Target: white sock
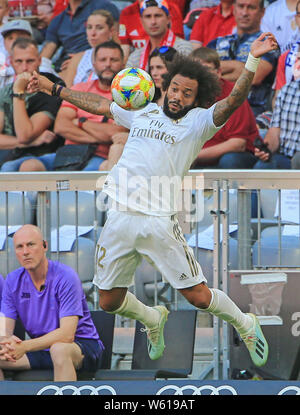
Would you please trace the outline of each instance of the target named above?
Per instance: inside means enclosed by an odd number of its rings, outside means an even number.
[[[206,309],[200,309],[203,311],[207,311],[233,325],[239,333],[244,333],[248,331],[252,327],[253,323],[253,319],[248,315],[242,312],[232,300],[222,291],[218,289],[210,289],[212,294],[212,298],[209,307]]]
[[[120,315],[124,317],[131,318],[139,321],[143,324],[148,328],[153,328],[157,326],[159,322],[160,315],[159,311],[151,307],[147,306],[137,299],[131,292],[127,291],[127,293],[123,302],[120,308],[111,313]]]

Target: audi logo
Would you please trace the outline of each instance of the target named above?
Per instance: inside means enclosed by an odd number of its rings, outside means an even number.
[[[293,386],[288,386],[281,390],[278,394],[279,395],[283,395],[287,393],[288,392],[297,392],[292,394],[296,395],[300,395],[300,387],[296,386],[291,385]]]
[[[218,386],[208,385],[197,386],[189,384],[183,386],[171,385],[167,385],[161,388],[157,391],[156,395],[161,395],[165,394],[170,395],[184,395],[184,391],[192,395],[226,395],[224,394],[238,395],[237,391],[231,386],[226,384]],[[58,385],[47,385],[38,391],[36,395],[101,395],[102,391],[105,394],[117,395],[116,391],[112,386],[106,385],[95,386],[91,385],[78,386],[72,385],[56,386]],[[287,394],[300,395],[300,387],[295,385],[290,385],[285,387],[278,392],[278,395],[285,395]]]
[[[60,386],[52,385],[48,385],[40,389],[37,393],[37,395],[42,395],[46,393],[51,391],[54,392],[53,395],[59,395],[70,394],[66,392],[72,392],[71,395],[81,395],[83,391],[84,392],[90,392],[89,395],[100,395],[100,393],[98,392],[105,390],[109,392],[113,395],[116,395],[116,392],[114,388],[108,385],[104,385],[96,387],[95,387],[91,385],[85,385],[78,387],[71,385],[67,385],[59,387]]]
[[[211,385],[204,385],[199,387],[192,385],[188,385],[180,387],[175,385],[167,385],[160,389],[157,393],[157,395],[161,395],[164,392],[168,391],[168,395],[170,390],[174,391],[174,395],[183,395],[183,392],[188,390],[192,390],[193,391],[192,395],[202,395],[202,392],[206,391],[210,391],[209,395],[220,395],[219,391],[220,392],[223,391],[227,391],[231,394],[233,395],[237,395],[236,391],[233,387],[228,385],[224,385],[216,387]]]

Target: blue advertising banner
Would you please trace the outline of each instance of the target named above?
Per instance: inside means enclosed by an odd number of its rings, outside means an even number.
[[[300,395],[300,381],[264,381],[244,380],[212,381],[208,380],[204,381],[191,380],[145,381],[140,380],[138,381],[113,381],[109,382],[89,381],[67,382],[38,382],[4,381],[0,382],[0,395],[104,395],[113,397],[119,395],[157,395],[155,396],[172,395],[180,396],[187,395],[239,395]],[[113,401],[106,400],[113,405]],[[155,409],[155,404],[153,403],[153,409]],[[164,409],[160,407],[156,409]]]

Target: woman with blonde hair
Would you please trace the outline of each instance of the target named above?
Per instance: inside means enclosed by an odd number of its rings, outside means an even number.
[[[86,32],[88,41],[91,47],[85,51],[77,53],[73,56],[64,74],[60,72],[60,75],[64,80],[68,88],[75,84],[92,80],[97,79],[97,76],[94,71],[93,66],[93,56],[94,48],[99,44],[112,39],[118,43],[120,43],[116,29],[114,19],[112,15],[109,11],[100,9],[101,10],[95,10],[88,18],[86,25]]]

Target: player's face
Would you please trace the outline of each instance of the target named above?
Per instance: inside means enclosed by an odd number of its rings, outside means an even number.
[[[114,77],[123,67],[123,60],[120,52],[118,49],[100,48],[97,53],[94,59],[94,68],[97,75],[100,81],[101,82],[107,85],[110,85]]]
[[[260,28],[260,23],[264,13],[264,9],[260,7],[260,0],[236,0],[234,4],[234,15],[237,25],[238,31],[240,30],[246,33],[250,33]]]
[[[18,231],[14,236],[14,244],[16,256],[19,263],[23,267],[29,271],[34,271],[45,261],[46,257],[45,255],[46,249],[43,245],[43,241],[41,235],[37,232],[30,229],[25,228]]]
[[[149,71],[152,78],[155,84],[156,89],[157,88],[161,88],[162,84],[162,75],[166,73],[167,73],[167,68],[164,62],[160,56],[155,56],[151,58],[149,66]]]
[[[86,29],[87,38],[89,43],[92,48],[96,46],[98,44],[102,43],[111,39],[112,35],[112,30],[108,25],[104,16],[100,15],[93,15],[88,17]]]
[[[173,119],[177,119],[181,118],[186,115],[188,111],[195,107],[198,88],[198,84],[197,80],[191,79],[178,74],[173,77],[171,81],[165,97],[164,105],[163,109],[166,115]]]
[[[161,9],[157,7],[147,7],[141,17],[142,24],[147,34],[151,37],[160,37],[164,35],[168,29],[168,26],[170,22],[169,16]]]

